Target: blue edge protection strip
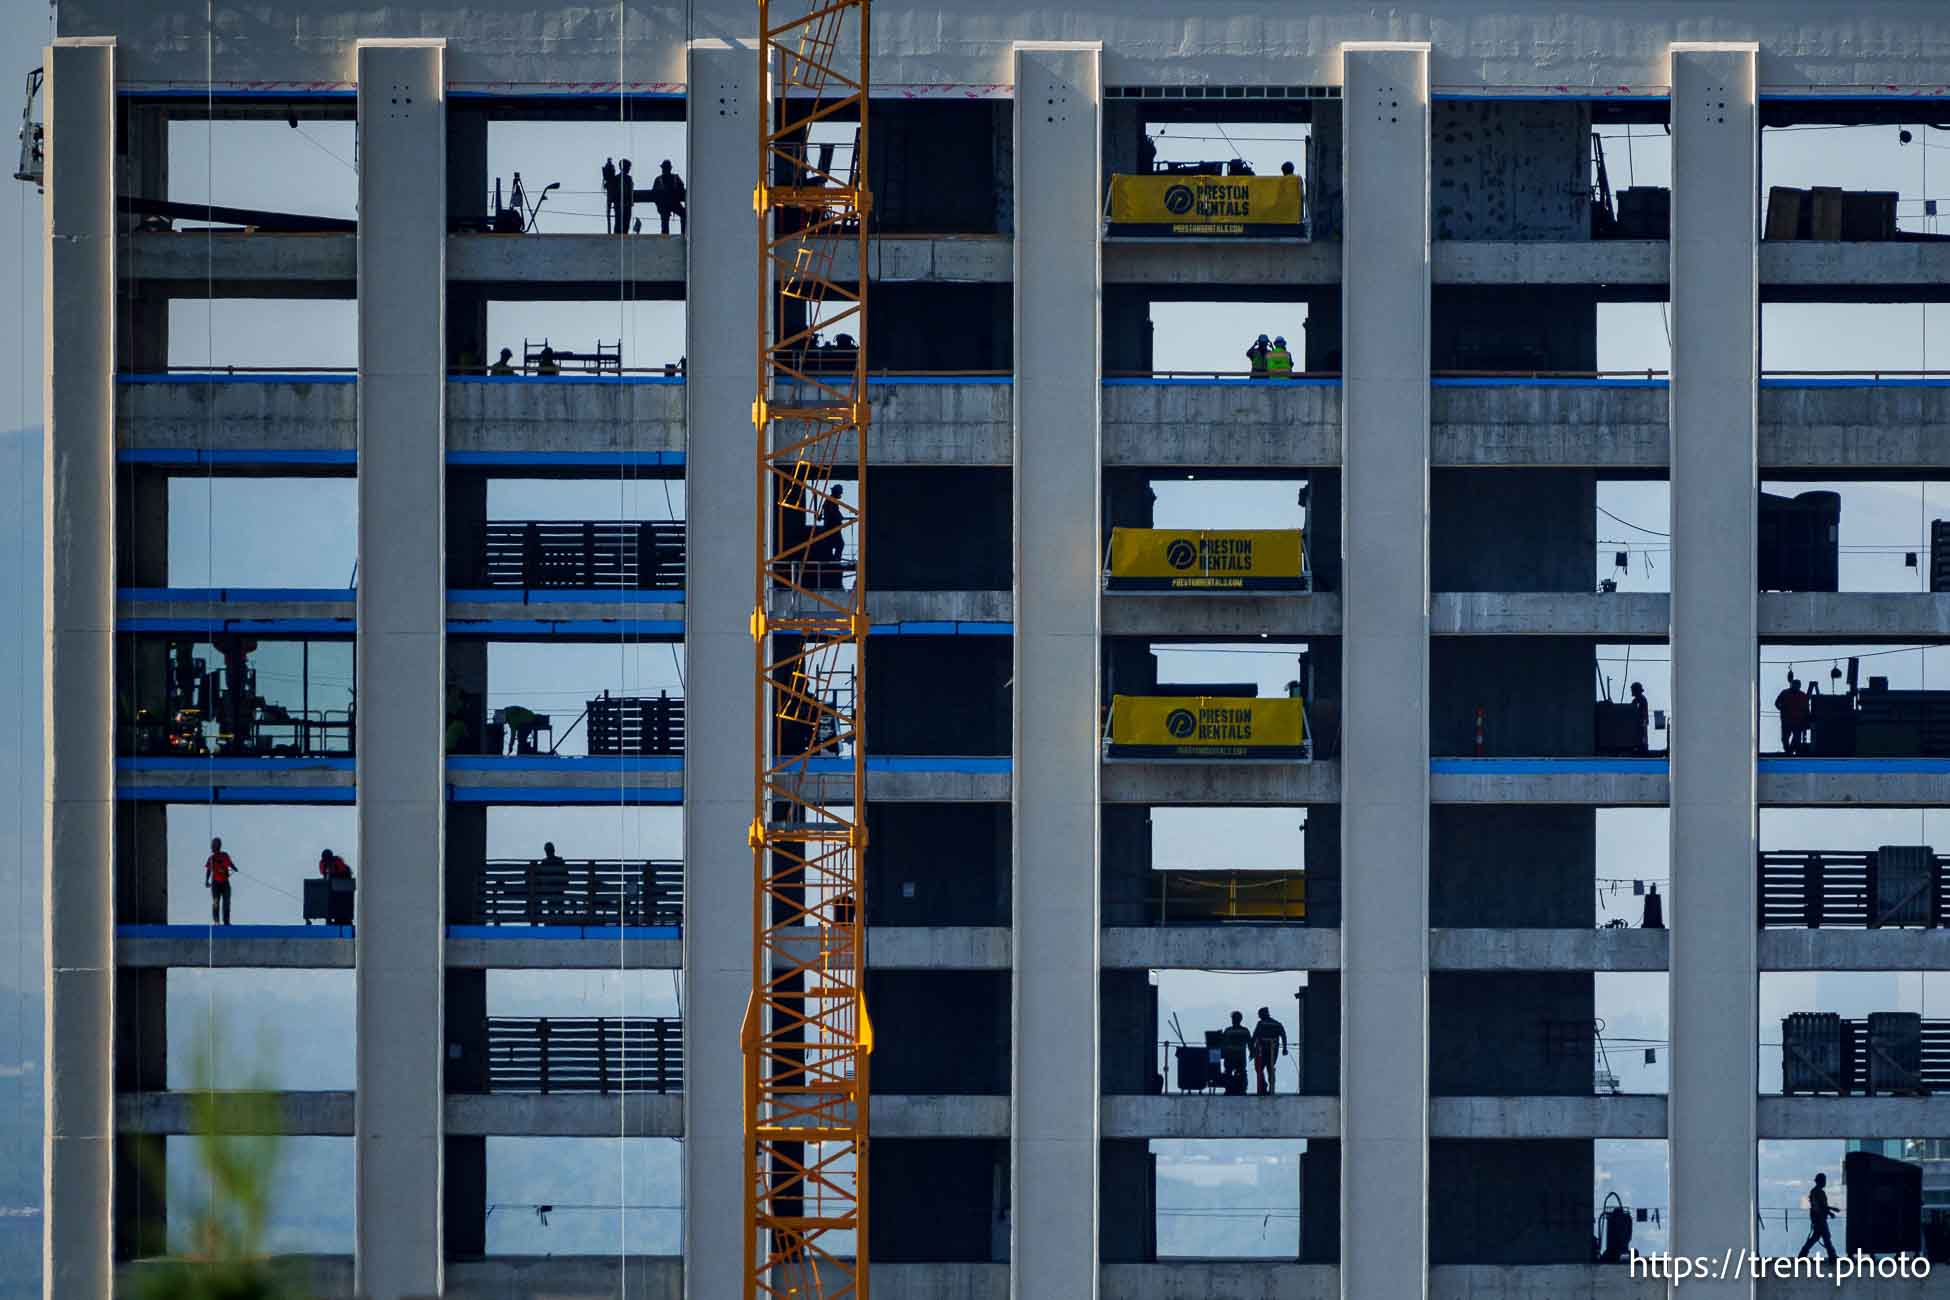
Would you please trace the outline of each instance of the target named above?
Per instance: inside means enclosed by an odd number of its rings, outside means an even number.
[[[118,940],[265,940],[352,939],[357,927],[332,925],[253,924],[224,926],[193,923],[185,924],[118,924],[115,932]],[[682,926],[669,926],[447,925],[446,930],[449,939],[490,940],[677,940],[682,938]]]
[[[448,802],[468,804],[545,805],[677,805],[683,802],[682,786],[629,786],[630,774],[682,773],[682,759],[495,758],[488,755],[449,758],[448,771],[613,771],[620,780],[615,788],[472,786],[448,782]],[[167,786],[120,785],[115,794],[120,800],[183,803],[227,803],[350,804],[357,801],[352,786],[302,787],[209,783]],[[1430,761],[1432,775],[1539,775],[1569,774],[1666,775],[1668,760],[1616,758],[1438,758]],[[1904,775],[1950,775],[1950,759],[1926,758],[1835,759],[1764,757],[1756,761],[1759,774]],[[118,771],[130,772],[256,771],[317,769],[351,771],[352,759],[235,760],[193,758],[117,759]],[[1011,773],[1012,760],[1002,756],[888,756],[868,759],[869,772],[928,772],[970,775]],[[847,759],[814,760],[811,771],[840,773],[851,770]]]

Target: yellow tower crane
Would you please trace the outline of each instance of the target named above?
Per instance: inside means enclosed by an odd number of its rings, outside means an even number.
[[[754,199],[759,266],[756,426],[755,683],[752,990],[743,1025],[747,1235],[745,1299],[867,1300],[868,1064],[873,1036],[864,996],[865,755],[861,682],[868,625],[864,577],[865,459],[869,417],[866,385],[868,0],[759,0],[760,168]]]

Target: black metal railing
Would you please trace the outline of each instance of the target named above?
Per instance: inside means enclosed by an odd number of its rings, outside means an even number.
[[[672,861],[563,860],[499,860],[486,861],[479,879],[478,914],[481,923],[490,925],[649,926],[681,926],[683,902],[683,863]]]
[[[528,521],[485,524],[483,574],[489,588],[682,589],[685,573],[685,525],[681,522],[657,521]]]
[[[587,712],[587,748],[590,755],[655,756],[683,755],[686,714],[685,699],[662,693],[655,697],[612,696],[607,693],[589,702]]]
[[[1787,1095],[1824,1093],[1916,1095],[1950,1090],[1950,1020],[1929,1020],[1914,1015],[1880,1014],[1861,1020],[1846,1019],[1835,1013],[1791,1014],[1782,1020],[1783,1093]]]
[[[1825,928],[1938,927],[1950,916],[1950,858],[1933,854],[1928,848],[1899,846],[1867,851],[1764,851],[1759,854],[1758,876],[1761,928]]]
[[[488,1091],[500,1093],[541,1093],[682,1092],[683,1075],[683,1025],[678,1017],[490,1017],[488,1021]]]

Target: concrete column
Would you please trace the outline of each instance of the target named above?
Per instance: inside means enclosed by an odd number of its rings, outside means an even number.
[[[359,542],[357,763],[360,895],[356,941],[357,1092],[355,1114],[357,1212],[355,1291],[373,1300],[438,1294],[442,1288],[444,873],[444,310],[445,186],[444,41],[361,41],[357,49],[360,225],[358,241],[359,356],[358,431]]]
[[[1683,902],[1671,914],[1670,1025],[1673,1044],[1669,1131],[1673,1252],[1714,1255],[1753,1244],[1756,1189],[1757,921],[1756,915],[1757,431],[1758,330],[1756,202],[1758,173],[1754,45],[1673,45],[1671,55],[1673,140],[1671,461],[1672,631],[1671,873]],[[1689,1282],[1686,1295],[1753,1295],[1752,1280]]]
[[[113,39],[61,39],[46,51],[45,326],[43,537],[46,642],[43,836],[45,969],[43,1243],[45,1297],[106,1300],[111,1291],[114,1090],[111,1048],[114,1019],[113,901],[114,783],[113,747],[115,246],[113,209],[115,45]]]
[[[1343,550],[1344,667],[1342,765],[1343,977],[1340,982],[1342,1135],[1341,1294],[1352,1298],[1426,1295],[1428,1074],[1429,670],[1428,560],[1430,283],[1428,46],[1424,44],[1351,44],[1344,47],[1344,413]]]
[[[759,104],[757,53],[748,43],[699,42],[690,47],[688,148],[692,210],[724,215],[688,229],[686,506],[688,521],[685,663],[690,698],[709,701],[719,724],[687,736],[685,763],[685,1046],[684,1241],[686,1295],[703,1300],[742,1294],[746,1238],[740,1027],[750,992],[753,912],[751,852],[746,835],[753,816],[754,649],[749,628],[757,563],[751,522],[757,473],[752,413],[758,290],[756,233],[750,202],[758,176],[757,140]]]
[[[1014,873],[1012,1296],[1017,1300],[1086,1300],[1098,1290],[1099,966],[1098,687],[1101,374],[1099,192],[1101,46],[1094,44],[1016,45],[1015,488]]]

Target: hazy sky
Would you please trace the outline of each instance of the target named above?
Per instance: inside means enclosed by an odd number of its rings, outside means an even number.
[[[345,586],[350,580],[354,528],[352,480],[178,482],[172,490],[171,574],[178,585]],[[552,1161],[531,1144],[504,1139],[490,1148],[493,1250],[606,1249],[620,1231],[614,1222],[561,1231],[588,1207],[568,1210],[551,1235],[526,1208],[580,1186],[605,1189],[586,1198],[645,1207],[628,1225],[634,1249],[672,1249],[673,1144],[555,1143]],[[214,1013],[241,1072],[267,1033],[282,1086],[350,1087],[351,973],[181,972],[170,981],[170,1023],[187,1027]],[[348,121],[173,126],[170,198],[353,216],[354,144]],[[244,868],[235,899],[237,921],[289,921],[318,846],[353,856],[351,809],[176,808],[170,826],[171,920],[201,915],[199,860],[210,834],[222,834]],[[663,157],[688,171],[679,125],[507,124],[490,135],[490,176],[521,174],[531,196],[557,180],[537,219],[545,232],[601,229],[597,171],[604,156],[631,157],[646,178]],[[1950,318],[1941,306],[1767,305],[1763,361],[1768,370],[1950,366]],[[178,365],[352,365],[356,308],[351,302],[179,303],[172,312],[171,360]],[[1768,132],[1762,183],[1900,189],[1905,227],[1934,228],[1921,203],[1950,187],[1950,135],[1919,128],[1905,147],[1891,128]],[[615,647],[494,647],[489,674],[496,702],[543,701],[570,713],[598,689],[679,689],[682,648],[656,644],[623,654]],[[1843,493],[1843,588],[1916,591],[1926,578],[1902,554],[1924,549],[1927,520],[1950,513],[1950,484],[1835,484]],[[545,337],[572,347],[621,340],[627,365],[660,365],[683,352],[681,303],[492,304],[491,346]],[[13,395],[0,394],[0,425],[29,429],[40,420],[40,206],[31,186],[0,200],[0,247],[17,250],[0,275],[17,310],[0,313],[0,355]],[[568,856],[678,856],[681,811],[497,809],[490,814],[490,855],[527,856],[552,837]],[[1187,1188],[1252,1167],[1248,1201],[1287,1222],[1298,1144],[1262,1144],[1245,1163],[1225,1144],[1161,1144],[1161,1248],[1191,1254],[1202,1238]],[[1761,983],[1762,1089],[1779,1087],[1778,1017],[1794,1009],[1925,1009],[1950,1004],[1950,976],[1769,974]],[[1159,816],[1158,864],[1254,867],[1297,862],[1301,809]],[[1187,303],[1154,307],[1160,368],[1238,370],[1245,341],[1260,331],[1302,337],[1304,306]],[[490,1007],[497,1015],[605,1008],[670,1015],[681,1000],[671,973],[502,974],[490,981]],[[1602,483],[1594,579],[1616,575],[1626,591],[1668,588],[1666,485]],[[683,517],[682,482],[538,483],[496,486],[492,518]],[[1650,880],[1685,905],[1667,878],[1666,812],[1661,809],[1599,812],[1599,918],[1639,916],[1631,881]],[[1950,812],[1764,812],[1762,846],[1859,848],[1882,843],[1950,843]],[[1162,972],[1161,1019],[1178,1013],[1189,1036],[1231,1008],[1270,1004],[1289,1024],[1302,973]],[[15,727],[0,743],[24,811],[33,793],[35,593],[17,566],[9,566],[17,635],[0,638],[1,683]],[[1159,522],[1290,528],[1302,522],[1290,483],[1218,484],[1161,482]],[[38,968],[32,813],[23,811],[0,846],[19,905],[0,929],[16,959],[0,965],[0,987],[33,988]],[[1305,129],[1255,125],[1221,133],[1175,126],[1159,140],[1164,159],[1245,155],[1263,175],[1305,157]],[[1274,693],[1291,673],[1293,645],[1238,648],[1161,647],[1166,680],[1249,680]],[[1600,368],[1665,369],[1671,350],[1660,304],[1616,304],[1599,308]],[[1664,1044],[1665,975],[1598,975],[1598,1012],[1612,1037]],[[1634,1205],[1663,1203],[1664,1143],[1602,1142],[1597,1197],[1616,1185]],[[1764,1143],[1764,1206],[1794,1206],[1815,1166],[1839,1175],[1839,1143]],[[1669,183],[1670,142],[1659,128],[1606,129],[1614,185]],[[0,87],[17,84],[48,34],[48,8],[37,0],[0,0],[12,57],[0,71]],[[1900,685],[1950,682],[1950,652],[1879,648],[1871,669]],[[303,1183],[350,1188],[350,1142],[322,1139],[292,1145]],[[1763,700],[1788,663],[1818,675],[1849,647],[1762,649]],[[1669,1053],[1647,1066],[1637,1045],[1611,1056],[1626,1091],[1664,1091]],[[14,513],[24,542],[34,527],[33,459],[16,446],[0,457],[22,497]],[[271,523],[299,516],[328,521],[308,548],[255,547]],[[295,1213],[284,1222],[288,1248],[345,1249],[342,1224],[320,1226]],[[17,1016],[0,1024],[7,1065],[39,1054],[38,1027]],[[1662,645],[1629,652],[1659,706],[1668,699]],[[172,1080],[180,1083],[195,1033],[172,1034]],[[1762,1245],[1792,1249],[1800,1232],[1768,1219]],[[1267,1254],[1291,1254],[1286,1227],[1259,1233]],[[1605,648],[1606,673],[1625,679],[1624,647]],[[1640,1226],[1636,1244],[1655,1248],[1663,1231]]]

